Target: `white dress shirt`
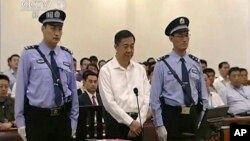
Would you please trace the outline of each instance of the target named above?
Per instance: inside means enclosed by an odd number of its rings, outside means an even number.
[[[16,81],[16,77],[17,71],[16,73],[13,69],[9,69],[9,70],[3,73],[6,75],[7,75],[10,81],[10,88],[12,91],[12,88],[14,84]],[[10,91],[9,90],[9,92],[10,92]]]
[[[222,91],[221,91],[220,95],[224,103],[229,106],[228,114],[229,113],[237,114],[240,113],[250,111],[250,87],[245,86],[241,86],[241,87],[237,89],[235,88],[231,85],[229,85]]]
[[[209,101],[209,107],[216,107],[225,105],[220,96],[218,96],[220,95],[215,92],[210,92],[208,97]]]
[[[129,65],[126,69],[120,65],[114,56],[112,60],[111,60],[102,67],[99,74],[99,89],[103,104],[105,108],[112,116],[115,119],[120,123],[122,123],[128,126],[132,123],[133,119],[125,112],[134,112],[138,113],[137,100],[133,90],[136,88],[138,89],[138,95],[140,111],[142,123],[143,124],[146,119],[146,117],[149,105],[150,86],[149,82],[147,78],[146,72],[142,65],[131,60]],[[139,117],[135,120],[139,121]]]
[[[221,76],[219,76],[219,77],[215,79],[213,85],[217,92],[219,93],[228,86],[229,86],[230,82],[229,79],[226,79],[226,80]]]

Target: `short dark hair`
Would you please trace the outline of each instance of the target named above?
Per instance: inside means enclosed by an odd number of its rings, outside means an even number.
[[[87,67],[88,70],[89,68],[89,66],[93,66],[94,67],[99,71],[99,70],[96,64],[94,63],[90,63]]]
[[[203,64],[205,64],[207,67],[207,61],[203,59],[200,59],[200,63]]]
[[[218,68],[220,69],[224,66],[222,65],[228,64],[229,66],[229,63],[225,61],[224,61],[220,63],[219,62]]]
[[[100,64],[101,62],[105,62],[106,64],[106,61],[105,60],[101,60],[98,62],[98,66],[100,69]]]
[[[7,80],[9,84],[10,81],[8,76],[3,74],[0,74],[0,80],[3,80],[1,79],[6,80]]]
[[[207,74],[210,73],[214,73],[215,75],[215,71],[211,68],[207,68],[203,70],[203,73]]]
[[[89,57],[90,62],[94,61],[97,62],[98,62],[98,58],[95,56],[93,55]]]
[[[243,68],[240,68],[240,72],[241,72],[245,71],[248,75],[248,73],[247,69]]]
[[[119,44],[123,38],[133,37],[133,38],[135,42],[135,38],[133,34],[134,33],[129,32],[131,31],[125,30],[120,30],[122,31],[117,32],[114,39],[115,44]]]
[[[150,66],[147,71],[147,74],[148,76],[152,74],[150,73],[153,73],[154,69],[154,66]]]
[[[146,66],[148,66],[149,65],[147,61],[143,61],[145,62],[140,63]]]
[[[86,60],[90,61],[89,58],[85,57],[80,60],[80,65],[82,65],[83,61]]]
[[[228,72],[229,77],[232,72],[240,71],[240,68],[238,67],[231,67]]]
[[[18,57],[19,58],[21,57],[17,54],[13,54],[8,58],[8,62],[12,60],[13,57]]]
[[[73,56],[73,61],[77,62],[77,61]]]
[[[149,57],[147,60],[148,63],[150,60],[154,60],[154,61],[156,60],[152,57]]]
[[[98,79],[98,75],[94,72],[90,70],[86,70],[83,74],[82,77],[84,81],[86,81],[88,77],[88,76],[93,75],[97,77]]]

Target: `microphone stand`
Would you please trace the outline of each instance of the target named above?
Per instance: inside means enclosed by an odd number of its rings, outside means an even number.
[[[144,136],[143,132],[143,128],[141,120],[140,110],[138,96],[138,89],[136,88],[134,88],[134,92],[136,96],[137,102],[138,114],[141,128],[142,132],[142,140]]]

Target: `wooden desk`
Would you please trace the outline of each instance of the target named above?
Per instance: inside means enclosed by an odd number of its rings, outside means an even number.
[[[230,124],[234,123],[241,124],[250,124],[250,116],[247,116],[243,117],[239,117],[225,118],[224,121],[225,123]]]
[[[10,130],[6,130],[0,131],[0,141],[23,141],[17,132],[17,128],[11,128]]]

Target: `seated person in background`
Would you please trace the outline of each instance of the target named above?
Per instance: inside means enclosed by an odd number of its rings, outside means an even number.
[[[8,90],[10,85],[10,81],[7,75],[0,74],[0,131],[3,130],[7,130],[14,126],[14,99],[12,99],[8,93]]]
[[[248,71],[244,68],[240,68],[240,72],[241,80],[242,85],[247,86],[248,86]]]
[[[226,106],[227,104],[229,107],[228,113],[235,115],[247,115],[247,114],[250,110],[250,87],[243,86],[241,83],[240,76],[240,68],[236,67],[232,67],[229,71],[229,78],[231,82],[231,84],[224,89],[222,90],[220,95]]]
[[[90,63],[92,63],[96,65],[98,64],[98,58],[94,55],[93,55],[89,57]]]
[[[213,92],[218,93],[216,89],[215,88],[213,82],[214,84],[215,75],[215,71],[211,68],[207,68],[203,70],[203,73],[205,73],[210,81],[209,86],[210,93],[211,92]]]
[[[92,63],[91,63],[87,66],[87,70],[89,70],[97,74],[99,73],[99,70],[96,64]]]
[[[207,61],[203,59],[200,59],[200,61],[202,69],[203,70],[207,68]]]
[[[147,74],[148,78],[151,85],[151,83],[154,69],[154,66],[152,66],[148,69]]]
[[[76,74],[76,80],[80,82],[81,80],[82,82],[82,77],[83,73],[87,70],[87,66],[91,63],[90,62],[89,58],[83,57],[80,61],[80,68],[81,68],[79,72]]]
[[[210,79],[209,79],[207,74],[205,73],[204,72],[204,77],[206,84],[208,92],[208,99],[209,107],[214,107],[223,106],[224,104],[224,103],[221,98],[218,94],[218,93],[210,91],[209,87],[211,84],[211,83]]]
[[[78,92],[79,106],[90,105],[95,105],[93,106],[102,105],[102,103],[101,99],[100,94],[96,92],[97,90],[98,77],[96,73],[89,70],[87,70],[83,75],[83,83],[85,90],[85,91],[80,90],[82,89],[78,89]]]
[[[220,63],[219,64],[218,66],[220,75],[215,79],[213,85],[218,93],[226,87],[229,86],[230,82],[228,76],[228,71],[230,68],[230,66],[228,62],[224,61]]]
[[[100,70],[102,66],[106,64],[106,61],[105,60],[101,60],[98,62],[98,66],[99,70]]]

